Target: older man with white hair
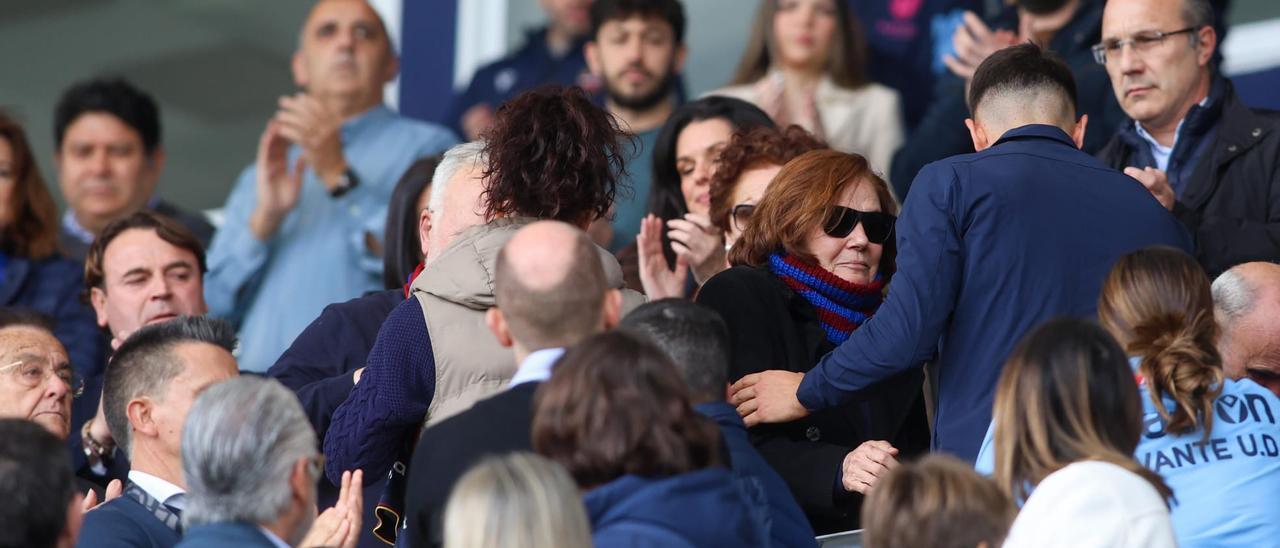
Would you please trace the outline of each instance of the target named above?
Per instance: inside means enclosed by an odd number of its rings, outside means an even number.
[[[322,475],[322,456],[317,453],[317,438],[294,394],[274,380],[245,376],[214,385],[201,393],[192,406],[183,429],[182,446],[183,473],[188,487],[184,524],[189,527],[180,548],[210,548],[237,545],[243,547],[327,546],[354,547],[361,527],[361,471],[344,474],[342,494],[337,505],[316,517],[316,483]]]
[[[1253,262],[1234,267],[1220,275],[1213,283],[1212,290],[1215,306],[1215,315],[1221,330],[1218,346],[1223,358],[1224,372],[1233,379],[1249,378],[1280,397],[1280,264]]]

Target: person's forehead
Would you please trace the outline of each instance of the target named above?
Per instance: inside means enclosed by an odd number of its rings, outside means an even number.
[[[624,17],[607,20],[600,25],[600,32],[616,32],[620,31],[639,32],[662,31],[670,33],[675,31],[666,20],[656,15],[635,14]]]
[[[1161,31],[1177,30],[1171,26],[1182,26],[1182,0],[1109,0],[1104,11],[1102,34],[1104,38],[1119,38],[1135,32],[1156,30]]]
[[[50,333],[44,329],[28,326],[16,326],[0,329],[0,362],[0,367],[7,365],[9,360],[27,356],[51,360],[59,364],[67,362],[67,355],[61,343]]]
[[[141,143],[142,139],[138,131],[113,114],[102,111],[88,111],[78,116],[68,125],[64,138],[64,143],[73,144],[97,142],[128,143]]]
[[[379,28],[383,27],[381,19],[375,10],[366,2],[362,0],[324,0],[318,2],[309,15],[304,28],[308,34],[317,27],[332,23],[343,23],[350,24],[362,22],[376,24]]]
[[[161,268],[175,261],[181,261],[196,265],[196,258],[192,252],[174,245],[160,238],[156,231],[150,228],[131,228],[117,235],[107,246],[103,254],[103,271],[109,276],[121,274],[137,268]]]

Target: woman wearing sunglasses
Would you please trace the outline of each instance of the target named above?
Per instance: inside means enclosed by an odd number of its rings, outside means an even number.
[[[831,150],[814,150],[796,157],[779,170],[728,257],[732,267],[710,279],[697,296],[697,301],[721,313],[732,336],[730,380],[772,368],[805,373],[876,312],[894,269],[893,229],[897,208],[884,181],[874,174],[863,157]],[[922,450],[928,445],[918,375],[891,380],[859,402],[822,411],[790,423],[757,426],[749,430],[754,444],[787,482],[818,534],[856,528],[861,497],[906,453]]]
[[[783,166],[793,159],[809,151],[829,148],[826,144],[799,126],[794,125],[785,129],[761,128],[737,132],[721,153],[719,166],[711,180],[710,191],[710,220],[724,235],[724,242],[726,251],[738,240],[766,189]]]

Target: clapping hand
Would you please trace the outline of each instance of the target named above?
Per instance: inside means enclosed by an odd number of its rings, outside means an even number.
[[[952,72],[966,81],[971,80],[978,66],[994,52],[1017,43],[1019,39],[1018,35],[1008,30],[992,30],[977,15],[970,11],[966,11],[963,16],[963,24],[957,28],[953,36],[954,55],[945,55],[943,61]]]
[[[339,497],[334,506],[319,514],[314,521],[311,528],[299,546],[303,548],[329,547],[354,548],[357,544],[362,526],[363,496],[363,479],[362,470],[344,472],[341,483]]]

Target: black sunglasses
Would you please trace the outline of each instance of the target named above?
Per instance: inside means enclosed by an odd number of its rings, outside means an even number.
[[[731,214],[731,219],[739,232],[744,231],[756,207],[756,204],[739,204],[733,207]]]
[[[841,206],[833,206],[824,226],[824,232],[834,238],[844,238],[849,236],[858,224],[862,224],[867,238],[871,243],[884,244],[892,234],[896,220],[895,216],[881,212],[864,212]]]

